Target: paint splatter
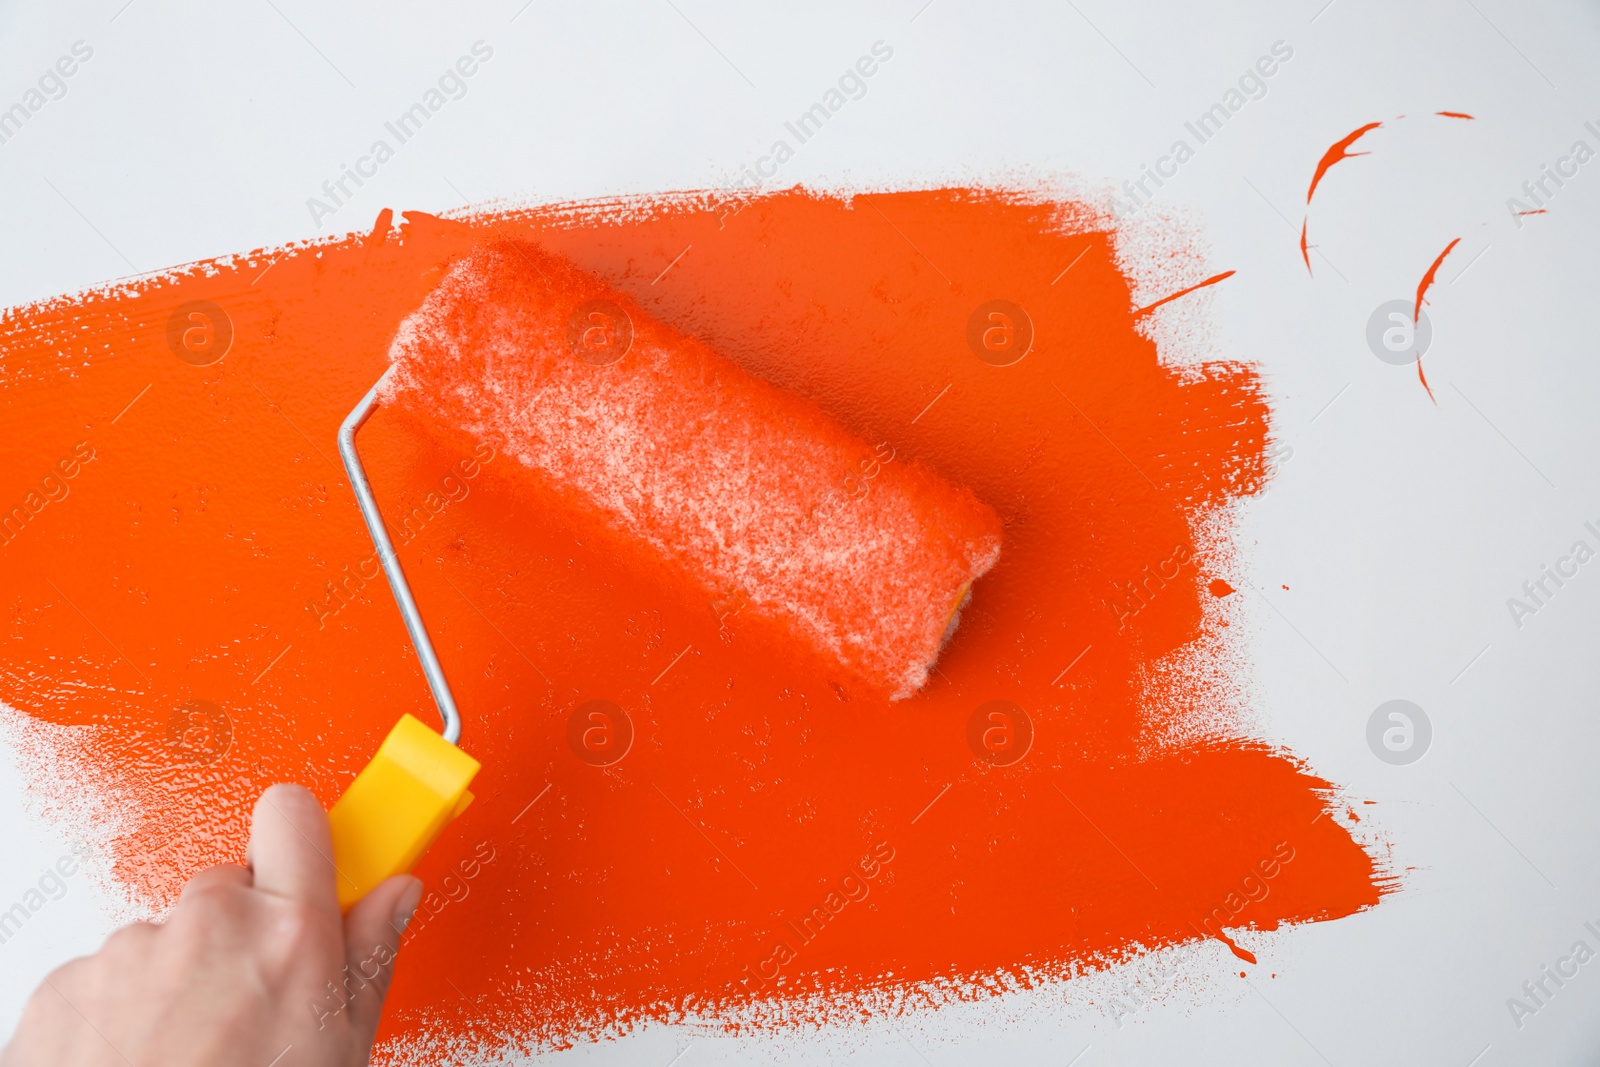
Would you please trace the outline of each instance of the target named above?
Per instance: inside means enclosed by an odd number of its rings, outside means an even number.
[[[1358,128],[1335,143],[1324,153],[1317,165],[1307,193],[1306,202],[1308,206],[1319,184],[1330,168],[1343,160],[1371,153],[1349,151],[1351,145],[1370,131],[1381,127],[1382,122],[1372,122]]]
[[[1534,209],[1516,212],[1514,214],[1519,217],[1534,215],[1547,213],[1547,209],[1540,208]]]
[[[1200,289],[1216,284],[1234,275],[1235,270],[1229,270],[1207,278],[1200,282],[1177,291],[1144,307],[1137,309],[1134,313],[1135,318],[1141,318],[1157,308]]]
[[[1425,295],[1434,283],[1437,272],[1443,261],[1460,242],[1460,237],[1452,240],[1432,263],[1419,283],[1416,293],[1414,308],[1414,324],[1419,320],[1421,307],[1425,301]],[[1419,380],[1437,407],[1437,401],[1426,378],[1422,363],[1422,359],[1419,354],[1416,363]]]
[[[1223,579],[1218,578],[1210,581],[1208,587],[1209,591],[1213,597],[1221,598],[1232,594],[1236,591],[1234,587]]]
[[[1318,162],[1306,196],[1307,209],[1303,221],[1300,242],[1301,251],[1307,270],[1311,272],[1307,236],[1310,204],[1317,187],[1330,168],[1343,160],[1371,153],[1365,152],[1353,152],[1349,150],[1353,144],[1367,133],[1382,126],[1382,122],[1372,122],[1358,128],[1329,147]]]
[[[1006,556],[982,582],[928,689],[896,705],[860,687],[573,511],[484,444],[381,409],[362,433],[369,473],[465,716],[464,747],[484,762],[476,801],[419,866],[430,892],[406,939],[378,1061],[421,1062],[481,1046],[546,1049],[653,1020],[703,1019],[723,1028],[805,1026],[1031,988],[1155,947],[1349,914],[1375,904],[1394,882],[1334,819],[1315,820],[1332,786],[1281,750],[1229,730],[1238,696],[1204,678],[1233,676],[1245,654],[1203,612],[1206,560],[1226,557],[1229,504],[1264,485],[1269,411],[1256,369],[1233,361],[1182,367],[1141,334],[1112,223],[1084,204],[1002,189],[875,192],[872,212],[841,198],[792,190],[721,211],[708,195],[573,203],[447,219],[415,212],[344,239],[242,255],[9,311],[0,322],[0,403],[11,432],[0,443],[0,501],[13,505],[0,558],[9,633],[0,658],[14,734],[37,756],[33,792],[75,818],[97,800],[115,811],[114,875],[140,907],[162,909],[197,868],[241,855],[251,802],[271,780],[302,781],[331,803],[402,711],[433,717],[422,679],[333,449],[337,424],[382,371],[393,332],[456,260],[487,240],[541,241],[758,376],[814,402],[863,441],[882,441],[992,505],[1005,523]],[[1021,309],[1038,340],[1026,360],[995,367],[965,343],[974,311],[998,297]],[[568,724],[599,700],[633,739],[620,763],[586,759]],[[1295,850],[1260,901],[1237,897],[1239,882],[1285,841]],[[1205,712],[1204,740],[1153,742],[1151,725]],[[923,418],[930,382],[951,383],[940,418]]]
[[[1417,288],[1414,306],[1414,324],[1419,320],[1421,307],[1425,301],[1425,295],[1435,282],[1438,269],[1449,254],[1460,242],[1461,238],[1454,238],[1441,252],[1432,263],[1423,276]]]
[[[1434,114],[1441,116],[1456,119],[1469,120],[1473,120],[1475,116],[1463,112],[1447,111],[1439,111]]]
[[[1437,401],[1426,378],[1420,354],[1416,361],[1416,367],[1419,380],[1426,392],[1432,402],[1437,406]]]
[[[1225,933],[1219,932],[1214,936],[1220,941],[1238,958],[1251,964],[1255,964],[1259,961],[1254,954],[1238,945],[1232,938]],[[1241,977],[1245,977],[1245,972],[1240,972]]]

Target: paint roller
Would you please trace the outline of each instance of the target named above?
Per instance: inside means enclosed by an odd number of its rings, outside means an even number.
[[[443,722],[441,734],[406,714],[330,813],[342,901],[348,906],[385,877],[410,870],[439,832],[471,802],[468,787],[480,764],[459,750],[460,716],[361,466],[354,435],[381,403],[465,432],[525,466],[562,505],[598,516],[614,531],[647,548],[713,597],[738,600],[743,615],[762,617],[893,700],[918,691],[954,631],[974,581],[996,564],[1000,549],[1000,522],[990,507],[884,444],[868,444],[834,422],[812,403],[757,378],[700,342],[648,316],[626,295],[533,245],[505,243],[480,248],[456,264],[396,333],[387,370],[341,426],[338,447]]]

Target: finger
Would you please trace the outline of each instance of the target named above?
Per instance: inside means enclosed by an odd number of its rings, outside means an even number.
[[[248,868],[237,864],[219,864],[202,870],[191,877],[185,886],[180,897],[180,902],[198,893],[231,887],[248,888],[253,884],[252,874]]]
[[[352,1025],[367,1047],[375,1036],[383,1003],[391,981],[401,937],[422,896],[423,882],[410,875],[400,875],[384,880],[354,906],[345,918],[347,973],[358,976],[364,983],[351,1000]]]
[[[312,794],[301,786],[278,784],[266,790],[256,804],[248,853],[255,887],[268,893],[303,900],[316,906],[338,910],[330,828],[325,812]]]

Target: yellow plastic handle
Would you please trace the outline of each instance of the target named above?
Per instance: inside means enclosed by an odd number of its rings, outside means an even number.
[[[468,787],[482,765],[412,716],[405,713],[391,731],[375,755],[329,812],[340,905],[345,912],[381,881],[396,874],[409,873],[447,824],[464,811],[474,798]]]

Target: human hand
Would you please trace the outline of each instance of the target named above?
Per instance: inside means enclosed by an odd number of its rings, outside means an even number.
[[[256,802],[247,866],[219,865],[194,875],[165,923],[136,923],[114,932],[96,954],[71,961],[50,974],[29,1000],[12,1040],[0,1055],[0,1067],[128,1067],[160,1064],[164,1067],[273,1067],[350,1067],[367,1064],[402,932],[421,898],[422,882],[408,874],[387,879],[341,917],[337,897],[328,819],[313,794],[298,786],[274,785]]]

